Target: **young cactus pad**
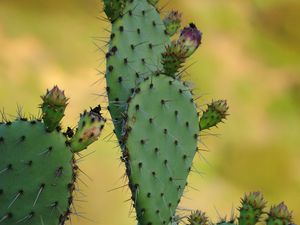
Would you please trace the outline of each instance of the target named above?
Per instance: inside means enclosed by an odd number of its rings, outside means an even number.
[[[191,95],[189,91],[183,91],[188,88],[179,81],[167,76],[161,75],[152,77],[140,84],[140,89],[129,103],[127,123],[126,126],[126,135],[124,157],[128,156],[127,165],[127,172],[139,222],[140,225],[157,224],[169,224],[175,215],[175,212],[184,190],[186,183],[187,177],[191,169],[192,163],[197,147],[197,140],[199,131],[197,111]]]
[[[22,117],[12,122],[4,121],[0,123],[0,223],[1,225],[24,224],[23,223],[35,225],[43,224],[48,225],[62,225],[68,217],[71,212],[70,206],[72,203],[73,197],[72,193],[75,188],[75,183],[78,168],[73,154],[81,149],[86,148],[91,142],[85,143],[84,147],[73,149],[70,143],[73,143],[72,131],[69,127],[68,132],[64,133],[60,133],[61,127],[56,127],[54,131],[49,131],[49,123],[59,124],[60,121],[48,119],[43,121],[36,119],[29,121]],[[89,137],[93,141],[99,136],[103,126],[104,121],[99,112],[97,122],[91,122],[86,124],[85,129],[90,126],[90,129],[97,130],[97,136]],[[78,127],[75,137],[82,133],[82,127]],[[47,117],[54,114],[47,114]],[[60,90],[55,87],[55,91]],[[92,121],[92,117],[87,121]],[[103,122],[99,124],[98,120]],[[51,109],[52,112],[56,111]]]
[[[203,114],[201,118],[200,119],[200,123],[199,123],[201,131],[208,129],[209,129],[212,127],[216,126],[225,119],[227,115],[228,109],[227,101],[225,100],[217,100],[219,101],[214,101],[210,104],[208,104],[207,110],[203,112]]]

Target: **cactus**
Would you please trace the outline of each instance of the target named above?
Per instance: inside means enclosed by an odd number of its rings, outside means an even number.
[[[1,154],[0,161],[0,225],[7,225],[23,223],[32,224],[53,224],[62,225],[68,218],[71,211],[70,207],[72,203],[73,197],[72,193],[75,188],[75,183],[78,171],[74,154],[85,148],[99,137],[105,121],[102,117],[100,113],[99,107],[83,114],[76,132],[73,138],[73,130],[68,128],[67,132],[62,133],[59,124],[67,103],[67,99],[62,91],[56,85],[52,90],[48,91],[45,96],[42,96],[43,102],[41,106],[43,122],[40,118],[27,120],[22,114],[13,122],[8,121],[5,116],[0,125],[0,150]]]
[[[134,207],[139,225],[179,225],[185,219],[185,224],[194,225],[204,225],[213,224],[205,213],[197,210],[187,217],[180,217],[175,212],[183,194],[195,155],[198,150],[199,132],[215,127],[226,118],[228,109],[226,100],[213,101],[202,114],[201,118],[191,89],[182,78],[181,70],[185,62],[198,48],[202,40],[202,33],[192,22],[182,30],[177,40],[171,41],[171,37],[179,30],[181,22],[181,13],[172,10],[163,21],[156,6],[159,0],[103,0],[105,13],[112,24],[112,32],[110,36],[109,49],[106,55],[107,63],[106,79],[110,113],[112,117],[116,133],[122,152],[122,158],[125,164]],[[104,126],[105,120],[101,115],[101,107],[98,106],[82,113],[75,132],[70,128],[63,132],[60,124],[69,101],[63,92],[56,86],[41,97],[43,101],[40,106],[42,111],[41,118],[25,119],[21,113],[14,122],[8,121],[3,113],[3,120],[0,124],[0,204],[0,224],[6,225],[23,223],[63,225],[69,217],[78,170],[74,154],[82,151],[98,139]],[[244,196],[238,217],[232,217],[228,222],[225,218],[215,224],[222,225],[254,225],[263,220],[268,225],[292,225],[292,214],[284,203],[272,207],[264,218],[266,201],[258,191]]]
[[[239,214],[237,222],[233,215],[230,221],[226,221],[226,219],[223,219],[215,224],[218,225],[254,225],[263,223],[269,225],[292,225],[293,221],[292,220],[292,214],[287,207],[283,202],[276,206],[272,206],[266,216],[262,216],[267,213],[263,211],[265,208],[267,203],[263,196],[260,192],[252,192],[245,195],[241,200],[241,207],[238,208]],[[195,211],[197,212],[192,212],[188,219],[188,225],[203,225],[207,224],[208,219],[203,212],[199,211]],[[213,222],[210,222],[210,224],[214,224]]]
[[[187,58],[193,54],[201,43],[202,34],[197,28],[195,24],[191,23],[182,30],[178,39],[171,42],[170,37],[179,29],[181,21],[181,14],[172,10],[164,20],[159,17],[159,12],[155,7],[158,1],[146,0],[127,0],[124,5],[118,1],[104,2],[104,10],[112,24],[112,32],[110,36],[109,49],[106,55],[107,61],[106,77],[107,81],[107,91],[109,102],[109,110],[113,120],[116,134],[122,149],[122,158],[125,163],[134,205],[136,209],[137,219],[140,225],[159,224],[169,224],[176,223],[176,216],[175,212],[187,183],[187,178],[192,166],[193,159],[196,154],[200,128],[199,115],[192,91],[181,78],[180,70]],[[206,123],[215,125],[219,122],[211,116],[205,119]],[[222,117],[217,120],[223,119],[226,114],[228,107],[223,105]],[[113,18],[111,11],[116,7],[116,11],[119,18]],[[218,115],[219,111],[213,111],[214,115]]]

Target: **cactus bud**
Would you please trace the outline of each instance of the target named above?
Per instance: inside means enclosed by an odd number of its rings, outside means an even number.
[[[163,72],[165,75],[175,77],[177,73],[183,65],[186,59],[185,54],[180,47],[174,40],[171,44],[166,47],[166,50],[163,54],[162,52],[162,62],[164,70]]]
[[[48,131],[53,131],[59,124],[64,115],[65,109],[67,105],[68,100],[65,95],[63,91],[58,88],[58,86],[54,86],[51,90],[47,90],[47,93],[43,96],[41,96],[43,102],[41,106],[42,110],[42,116],[45,124]]]
[[[209,223],[208,217],[207,217],[205,213],[198,210],[196,211],[191,213],[191,214],[188,218],[189,225],[208,225]]]
[[[203,112],[203,114],[201,118],[200,119],[200,124],[199,122],[200,128],[200,130],[205,130],[217,125],[218,123],[222,122],[222,120],[226,118],[228,109],[229,109],[228,105],[226,100],[217,100],[219,101],[214,101],[210,104],[208,106],[207,110]]]
[[[177,42],[184,50],[187,58],[188,57],[190,56],[194,53],[201,43],[202,38],[202,34],[201,31],[199,31],[194,23],[190,23],[188,27],[186,27],[182,30],[179,38]]]
[[[111,22],[113,22],[121,16],[123,15],[123,11],[125,7],[127,0],[103,0],[104,4],[104,11]]]
[[[289,211],[287,206],[283,202],[279,204],[279,205],[271,207],[269,214],[269,218],[267,220],[267,225],[287,225],[292,223],[292,212]]]
[[[166,28],[166,31],[168,35],[172,36],[177,32],[180,27],[181,23],[181,18],[182,14],[177,11],[171,11],[166,17],[163,21]]]
[[[266,201],[264,199],[263,195],[259,192],[251,192],[253,193],[246,194],[242,199],[241,201],[242,205],[240,209],[239,208],[240,214],[240,215],[238,219],[240,225],[256,224],[259,220],[263,213],[263,209],[264,209],[266,205]]]
[[[106,121],[101,115],[100,110],[101,110],[100,106],[96,107],[96,108],[92,109],[88,112],[86,111],[80,116],[80,120],[78,124],[78,127],[75,133],[70,142],[71,148],[73,152],[78,152],[87,148],[87,147],[98,139],[101,133],[103,128]]]
[[[68,99],[66,97],[64,93],[64,91],[60,90],[58,86],[56,85],[49,91],[48,89],[45,96],[42,96],[43,102],[51,105],[62,106],[66,106],[67,104]]]
[[[266,201],[265,201],[263,196],[262,193],[258,192],[252,192],[247,195],[247,193],[242,200],[242,201],[244,204],[248,204],[254,207],[255,208],[260,208],[261,210],[265,208],[266,204]]]

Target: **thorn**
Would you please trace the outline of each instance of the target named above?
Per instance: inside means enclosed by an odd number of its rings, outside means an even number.
[[[20,196],[21,195],[23,194],[23,190],[20,190],[16,195],[10,204],[9,203],[8,209],[13,205]]]
[[[40,195],[45,187],[45,184],[41,184],[40,188],[37,195],[35,200],[33,204],[33,208],[35,206],[40,196]]]
[[[12,214],[11,213],[7,213],[7,214],[3,216],[0,220],[0,224],[1,223],[8,219],[12,217]]]
[[[16,224],[29,220],[34,216],[34,212],[30,212],[28,215],[21,219],[16,222]]]

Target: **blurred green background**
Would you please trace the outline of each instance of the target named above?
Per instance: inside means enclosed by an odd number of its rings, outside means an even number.
[[[194,64],[188,69],[189,79],[193,81],[197,94],[205,96],[199,100],[199,104],[209,103],[210,99],[227,98],[230,105],[230,116],[225,124],[202,137],[202,147],[209,150],[196,157],[194,167],[198,172],[191,175],[188,181],[192,187],[187,190],[181,207],[191,209],[201,208],[214,218],[230,214],[231,208],[239,206],[239,198],[246,191],[262,190],[269,201],[277,203],[284,199],[294,212],[296,223],[300,223],[300,55],[300,2],[289,0],[171,0],[164,9],[163,13],[172,8],[179,9],[184,13],[184,24],[195,21],[204,33],[203,44],[198,52],[189,60],[188,64]],[[104,29],[110,29],[110,25],[97,18],[103,16],[99,0],[66,0],[54,1],[32,0],[1,0],[0,11],[0,108],[5,108],[8,115],[15,115],[17,104],[24,106],[24,112],[38,114],[39,96],[48,88],[56,84],[65,89],[67,94],[71,99],[67,113],[63,122],[64,126],[76,123],[79,114],[83,109],[100,102],[105,105],[105,98],[97,96],[104,92],[105,82],[98,72],[105,69],[104,54],[93,44],[106,45],[102,40],[110,34]],[[79,182],[81,190],[87,195],[77,194],[75,204],[79,216],[72,216],[72,225],[134,225],[134,214],[130,208],[130,193],[127,188],[109,191],[124,184],[124,166],[119,162],[120,153],[114,138],[107,138],[93,145],[87,153],[92,153],[80,163],[82,170],[92,177],[92,181],[81,175],[87,186]],[[107,124],[105,134],[101,139],[112,132],[112,124]],[[161,5],[165,5],[166,1],[161,0]]]

